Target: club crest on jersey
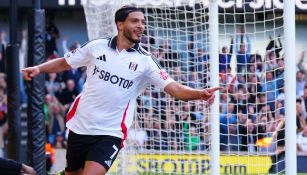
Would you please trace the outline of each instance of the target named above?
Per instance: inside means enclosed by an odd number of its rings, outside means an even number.
[[[136,71],[138,66],[138,64],[134,62],[130,62],[129,67],[130,70],[132,71]]]
[[[168,77],[168,73],[164,70],[163,69],[159,71],[161,72],[158,74],[160,74],[160,78],[163,78],[161,79],[166,80]]]

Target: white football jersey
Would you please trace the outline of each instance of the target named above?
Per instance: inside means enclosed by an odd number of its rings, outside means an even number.
[[[64,57],[69,65],[73,68],[87,66],[87,79],[84,85],[83,91],[80,93],[71,106],[67,116],[67,128],[78,134],[91,135],[108,135],[118,137],[124,141],[127,136],[127,130],[132,124],[136,103],[136,99],[150,83],[163,90],[168,84],[174,80],[169,77],[165,70],[161,68],[153,56],[142,48],[137,44],[132,48],[118,52],[116,45],[116,37],[111,38],[97,39],[86,43],[79,48],[64,55]]]

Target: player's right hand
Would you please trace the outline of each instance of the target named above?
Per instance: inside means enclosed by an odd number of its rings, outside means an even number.
[[[39,68],[36,66],[32,67],[30,67],[22,69],[23,79],[28,81],[31,80],[33,80],[31,79],[40,73],[40,72]]]

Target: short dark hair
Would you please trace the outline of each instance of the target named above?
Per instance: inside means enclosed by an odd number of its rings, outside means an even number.
[[[142,9],[132,6],[131,6],[128,5],[124,6],[118,9],[115,14],[115,23],[120,22],[121,22],[125,21],[128,15],[133,12],[140,12],[144,13]]]

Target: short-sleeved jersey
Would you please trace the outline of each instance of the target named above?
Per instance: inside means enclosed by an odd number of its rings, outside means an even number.
[[[132,48],[118,52],[116,45],[116,37],[111,38],[97,39],[89,42],[77,49],[66,54],[64,57],[68,64],[73,68],[85,66],[87,67],[86,73],[87,77],[83,90],[76,98],[67,115],[67,128],[78,134],[95,135],[109,135],[121,138],[124,140],[127,136],[127,130],[132,124],[136,103],[136,99],[150,83],[162,89],[167,85],[174,80],[169,77],[166,71],[161,68],[153,56],[137,44]]]

